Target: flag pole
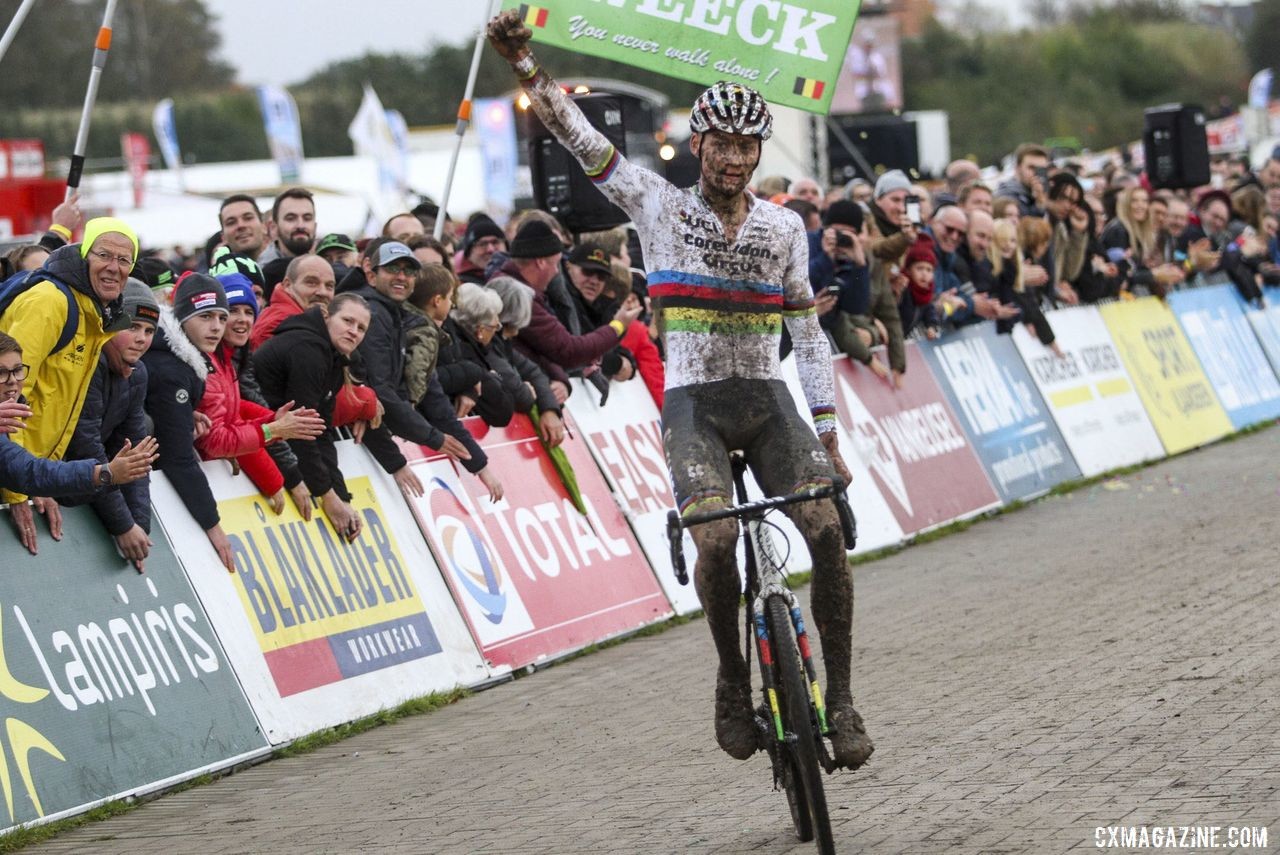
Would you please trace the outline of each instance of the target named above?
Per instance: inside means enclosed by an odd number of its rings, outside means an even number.
[[[67,185],[67,198],[71,197],[78,189],[83,170],[91,114],[96,101],[99,83],[110,47],[112,32],[111,25],[117,0],[107,0],[103,22],[96,39],[92,65],[78,132],[69,170]]]
[[[23,0],[23,1],[0,41],[0,60],[6,54],[25,18],[36,0]]]
[[[486,34],[487,23],[494,14],[494,7],[501,0],[490,0],[485,5],[485,17],[477,38],[464,95],[457,114],[456,139],[448,170],[439,210],[433,232],[433,237],[438,241],[442,237],[453,180],[465,133],[470,123],[473,93]]]

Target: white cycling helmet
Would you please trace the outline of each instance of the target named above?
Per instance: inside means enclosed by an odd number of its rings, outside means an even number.
[[[755,90],[736,82],[720,81],[703,92],[695,102],[691,110],[690,127],[692,133],[702,133],[712,130],[733,134],[754,135],[762,141],[770,139],[772,131],[772,119],[765,99]]]

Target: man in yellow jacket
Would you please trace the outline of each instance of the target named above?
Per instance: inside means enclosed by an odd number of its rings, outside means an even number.
[[[0,315],[0,330],[20,342],[27,370],[22,393],[33,413],[25,428],[13,436],[14,441],[38,457],[60,460],[72,436],[103,345],[132,322],[122,308],[121,294],[138,255],[138,239],[130,227],[118,219],[104,217],[88,221],[81,244],[70,244],[55,251]],[[37,550],[34,516],[25,496],[2,491],[0,501],[7,502],[22,544],[34,555]],[[61,516],[54,501],[37,497],[33,502],[47,517],[54,540],[61,538]]]

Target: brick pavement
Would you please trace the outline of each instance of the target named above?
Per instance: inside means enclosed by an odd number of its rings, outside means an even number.
[[[858,700],[879,749],[868,769],[825,779],[840,852],[1056,852],[1094,848],[1094,827],[1121,824],[1269,826],[1271,849],[1280,848],[1280,636],[1276,512],[1280,507],[1280,430],[1272,429],[985,522],[961,533],[858,568],[856,636]],[[276,852],[713,853],[816,851],[791,837],[783,795],[769,790],[766,759],[733,762],[715,748],[710,724],[714,654],[702,620],[657,636],[634,641],[481,693],[447,709],[384,727],[303,757],[274,761],[67,834],[38,848],[39,852],[208,853]]]

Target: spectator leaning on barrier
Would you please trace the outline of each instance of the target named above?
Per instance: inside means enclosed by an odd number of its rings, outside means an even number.
[[[432,377],[436,373],[442,342],[448,335],[442,331],[442,325],[453,305],[454,294],[458,284],[456,278],[441,264],[424,263],[416,276],[412,294],[402,305],[406,314],[416,320],[406,330],[405,366],[404,370],[405,390],[409,400],[415,407],[425,398]],[[437,377],[444,392],[452,398],[458,392],[452,392],[445,386],[443,378]],[[474,386],[479,380],[479,376],[473,376],[469,385]]]
[[[1051,245],[1052,259],[1052,275],[1050,281],[1054,285],[1058,298],[1069,305],[1077,304],[1079,300],[1072,282],[1078,280],[1085,261],[1089,236],[1084,230],[1073,226],[1071,214],[1078,206],[1084,203],[1084,191],[1076,177],[1068,172],[1060,172],[1050,177],[1046,207],[1048,219],[1052,229]]]
[[[870,278],[862,237],[866,229],[862,206],[847,200],[836,200],[829,205],[824,215],[823,228],[809,233],[809,278],[815,297],[820,322],[842,352],[849,353],[859,348],[848,339],[858,334],[851,318],[867,316],[870,303]]]
[[[489,426],[501,427],[509,424],[515,412],[529,412],[534,404],[533,390],[505,360],[491,358],[493,340],[501,335],[502,325],[500,317],[504,302],[497,293],[475,283],[463,283],[458,287],[455,308],[443,319],[442,330],[449,342],[440,352],[440,371],[465,367],[475,370],[480,378],[469,392],[466,408],[469,414],[481,417]],[[458,410],[460,416],[465,408],[459,403]]]
[[[267,500],[274,513],[283,513],[287,488],[300,513],[309,517],[310,496],[296,467],[283,474],[266,448],[284,441],[313,439],[325,430],[324,422],[314,411],[306,408],[293,409],[287,404],[274,411],[241,396],[238,368],[257,312],[257,304],[247,279],[239,273],[217,277],[226,295],[228,318],[222,339],[210,355],[211,368],[197,410],[210,419],[209,429],[194,442],[202,460],[235,459],[234,467],[244,472]]]
[[[529,286],[510,277],[498,276],[486,283],[485,287],[498,295],[503,305],[499,318],[502,325],[501,335],[493,337],[489,346],[489,359],[500,358],[513,367],[522,380],[532,386],[540,415],[536,426],[543,440],[552,448],[561,444],[565,434],[561,411],[563,400],[546,374],[534,361],[514,347],[513,342],[521,329],[528,324],[531,317],[534,292]]]
[[[92,459],[61,462],[38,457],[12,441],[10,435],[22,431],[32,412],[19,395],[26,372],[21,345],[10,336],[0,333],[0,488],[50,496],[74,495],[127,484],[148,474],[156,455],[156,442],[148,436],[134,446],[127,442],[109,463]],[[34,545],[34,529],[30,533],[19,530],[25,546],[28,539]]]
[[[1044,215],[1045,187],[1048,177],[1049,158],[1048,153],[1043,147],[1030,143],[1025,143],[1018,146],[1015,152],[1015,169],[1014,176],[1001,183],[995,191],[995,196],[1014,199],[1018,206],[1020,216],[1040,217]]]
[[[174,289],[172,306],[162,307],[156,336],[151,349],[142,357],[148,372],[147,406],[160,447],[158,466],[166,475],[188,511],[205,532],[219,559],[229,572],[234,572],[230,544],[221,526],[216,502],[200,463],[193,440],[196,433],[196,407],[203,397],[211,366],[209,357],[221,341],[228,315],[226,295],[218,279],[202,274],[186,274]]]
[[[254,198],[246,194],[234,194],[224,199],[220,205],[219,220],[221,231],[221,243],[234,252],[241,253],[256,259],[262,252],[267,242],[267,231],[260,211]]]
[[[148,381],[142,358],[151,345],[159,319],[160,307],[150,288],[137,279],[129,278],[123,293],[123,309],[131,318],[131,327],[115,335],[104,347],[66,455],[74,459],[95,459],[103,464],[127,445],[137,446],[151,432],[144,405]],[[141,572],[150,549],[151,512],[149,478],[143,477],[123,487],[115,486],[63,499],[62,505],[89,503],[120,551]]]
[[[267,225],[270,242],[256,260],[265,267],[269,262],[282,258],[286,259],[312,253],[317,234],[316,214],[313,194],[305,188],[294,187],[285,190],[277,195],[273,203],[270,220]]]
[[[30,368],[24,386],[24,395],[34,415],[16,442],[35,455],[60,460],[72,436],[103,346],[119,331],[129,328],[130,318],[123,312],[120,296],[138,253],[137,239],[130,227],[115,218],[98,218],[87,222],[83,242],[54,250],[42,268],[5,290],[5,305],[0,305],[0,330],[17,341]],[[24,544],[35,553],[35,529],[25,495],[0,490],[0,500],[8,502],[14,523],[24,535]],[[61,537],[60,515],[55,502],[36,496],[36,508],[47,515],[55,540]]]
[[[395,435],[459,459],[464,467],[480,479],[495,501],[501,496],[501,484],[488,466],[487,458],[466,429],[458,422],[451,403],[434,376],[430,378],[426,395],[416,409],[403,392],[407,329],[416,321],[406,314],[403,305],[412,293],[421,264],[405,244],[376,238],[367,245],[361,261],[361,272],[367,284],[354,291],[366,300],[372,313],[369,329],[358,349],[360,369],[367,384],[374,389],[385,411],[385,423]],[[421,484],[410,468],[406,467],[393,475],[403,490],[419,496],[422,491]]]
[[[268,405],[282,406],[291,401],[299,407],[314,409],[330,427],[341,423],[334,411],[339,400],[351,390],[347,367],[370,327],[370,309],[363,297],[352,293],[340,294],[326,307],[315,306],[284,321],[272,338],[253,354],[254,368]],[[323,512],[338,533],[352,540],[360,533],[361,519],[350,503],[351,497],[340,470],[333,432],[327,431],[312,441],[291,441],[301,472],[311,494],[319,499]],[[356,425],[353,434],[365,443],[384,470],[394,475],[408,466],[386,429],[370,423],[377,418]]]
[[[272,292],[270,304],[263,310],[250,335],[250,346],[255,349],[270,337],[282,321],[314,306],[326,306],[335,294],[335,269],[318,255],[303,254],[289,261],[283,281]]]
[[[638,373],[660,411],[663,405],[665,382],[665,368],[660,351],[650,334],[649,326],[644,317],[645,308],[644,299],[647,295],[647,285],[644,274],[624,265],[622,261],[615,259],[612,263],[612,279],[611,288],[622,295],[621,303],[625,308],[634,309],[642,314],[629,324],[621,342],[622,348],[633,355]]]

